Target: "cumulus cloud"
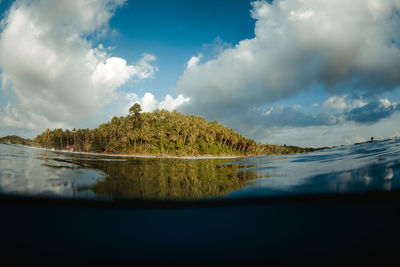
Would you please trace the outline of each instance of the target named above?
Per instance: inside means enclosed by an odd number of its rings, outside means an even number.
[[[29,131],[37,132],[43,129],[43,127],[66,128],[70,127],[67,123],[61,122],[55,123],[50,121],[44,116],[36,113],[15,108],[10,103],[6,107],[0,110],[0,125],[2,125],[12,129],[25,129]]]
[[[285,126],[302,127],[314,126],[327,125],[333,125],[339,123],[340,116],[324,112],[315,114],[302,112],[301,110],[295,107],[289,107],[278,106],[270,108],[266,113],[264,117],[260,122],[267,127]]]
[[[323,104],[321,109],[311,112],[306,112],[304,108],[300,105],[295,105],[290,107],[280,106],[273,106],[266,109],[256,108],[244,110],[235,116],[227,117],[224,121],[229,125],[235,125],[235,129],[244,134],[252,137],[261,142],[269,143],[292,144],[316,147],[329,146],[343,144],[350,144],[367,140],[364,135],[367,133],[367,139],[374,135],[376,138],[391,137],[395,135],[397,130],[400,117],[399,106],[395,103],[390,102],[388,99],[373,100],[369,102],[365,99],[352,99],[347,96],[338,96],[334,99],[342,99],[344,103],[341,108],[324,107]]]
[[[366,124],[373,124],[383,119],[391,117],[394,113],[399,110],[399,108],[396,103],[392,103],[387,99],[380,99],[379,101],[375,101],[367,104],[360,107],[357,107],[347,112],[345,112],[345,116],[346,120]]]
[[[295,0],[289,1],[277,0],[270,3],[261,0],[252,3],[251,15],[256,21],[253,38],[243,40],[231,48],[224,49],[216,58],[198,64],[181,76],[177,84],[177,90],[191,99],[190,104],[182,106],[182,111],[203,115],[208,119],[217,119],[236,128],[252,119],[242,114],[255,116],[257,112],[264,113],[262,107],[296,94],[300,91],[318,85],[332,95],[351,94],[355,90],[377,95],[400,85],[400,34],[398,30],[400,25],[400,0],[356,0],[352,1],[342,0],[333,1],[329,0]],[[346,110],[347,107],[343,97],[329,99],[325,107]],[[365,103],[359,102],[359,108]],[[254,128],[261,126],[254,124]]]
[[[305,127],[268,127],[270,128],[260,127],[254,131],[254,138],[257,138],[261,142],[276,144],[295,144],[308,147],[318,147],[340,145],[344,144],[347,145],[370,140],[371,135],[378,140],[395,136],[399,136],[398,127],[400,123],[400,112],[398,112],[393,114],[390,120],[381,120],[373,124],[355,124],[355,122],[348,121],[344,121],[338,124],[333,127],[329,125],[320,125]]]
[[[101,44],[95,47],[92,40],[98,39],[110,30],[108,24],[116,9],[124,4],[126,0],[72,1],[34,0],[30,1],[16,1],[10,8],[1,22],[2,31],[0,37],[0,63],[2,84],[14,93],[15,99],[3,111],[4,118],[3,123],[7,126],[12,126],[32,130],[41,130],[47,127],[53,128],[62,125],[75,125],[84,121],[92,121],[99,116],[101,110],[113,100],[116,94],[116,90],[130,79],[144,79],[152,77],[157,68],[151,64],[156,58],[152,55],[146,54],[134,65],[127,63],[125,59],[112,56]]]
[[[156,100],[154,95],[152,93],[148,92],[147,91],[142,98],[140,98],[134,93],[127,93],[126,97],[128,101],[128,105],[129,107],[136,103],[140,104],[143,111],[146,112],[151,112],[156,109],[165,109],[171,111],[175,110],[176,109],[180,106],[190,101],[190,99],[181,95],[179,95],[174,99],[171,95],[167,94],[164,99],[165,100],[160,101],[160,102]]]
[[[338,117],[342,117],[342,119],[336,121],[339,122],[344,120],[356,122],[362,124],[374,124],[383,119],[390,118],[395,112],[399,110],[397,103],[392,103],[386,98],[372,101],[368,103],[365,99],[350,99],[347,94],[342,96],[333,96],[329,98],[322,104],[325,109],[335,109],[339,111],[334,115]]]
[[[165,99],[159,103],[159,109],[165,109],[171,111],[178,108],[179,107],[184,104],[190,102],[190,98],[186,97],[182,96],[184,95],[179,95],[175,100],[172,96],[168,95],[166,95]]]
[[[193,68],[198,65],[198,64],[202,58],[203,57],[202,54],[200,54],[197,56],[190,57],[192,58],[187,62],[187,66],[186,69],[189,70]]]
[[[347,95],[345,95],[340,97],[336,96],[333,96],[329,98],[323,103],[323,107],[325,108],[340,109],[344,109],[348,106],[347,105],[345,101]]]
[[[362,99],[354,99],[350,105],[350,107],[351,109],[356,108],[360,108],[366,105],[367,103]]]
[[[373,125],[383,119],[390,118],[394,113],[400,109],[397,103],[392,103],[386,98],[368,103],[362,99],[349,99],[347,95],[342,96],[334,96],[327,99],[323,104],[323,109],[316,112],[305,112],[300,104],[289,107],[281,106],[273,106],[269,108],[261,115],[258,110],[251,110],[235,117],[233,120],[245,120],[241,124],[247,127],[262,126],[262,128],[291,127],[336,126],[348,122],[354,122]]]

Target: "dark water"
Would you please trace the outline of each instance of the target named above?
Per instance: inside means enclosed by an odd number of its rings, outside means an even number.
[[[265,197],[280,195],[329,194],[374,191],[391,191],[400,189],[400,142],[396,140],[387,140],[371,143],[340,147],[311,153],[283,156],[270,156],[239,159],[160,159],[102,156],[52,151],[0,143],[0,194],[85,198],[120,199],[157,199],[168,200],[213,198],[217,197],[230,198]]]

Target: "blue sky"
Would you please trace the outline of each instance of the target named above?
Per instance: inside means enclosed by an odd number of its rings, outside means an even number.
[[[118,9],[115,15],[110,22],[110,26],[118,32],[114,37],[98,41],[108,46],[116,47],[112,54],[123,57],[129,61],[135,61],[144,53],[149,53],[157,56],[156,64],[159,69],[155,78],[139,85],[139,92],[144,93],[150,91],[158,98],[164,97],[166,90],[171,90],[186,67],[187,61],[195,54],[199,52],[213,56],[215,46],[219,45],[218,41],[233,45],[246,38],[254,37],[254,21],[249,15],[250,1],[223,1],[185,1],[179,0],[169,1],[157,0],[155,1],[130,1],[122,8]],[[170,94],[177,95],[172,90]]]
[[[15,134],[31,137],[48,128],[94,127],[116,115],[124,115],[132,103],[139,102],[146,112],[157,108],[176,109],[184,113],[203,116],[208,120],[217,120],[239,132],[260,142],[309,146],[342,145],[366,140],[373,136],[378,139],[399,136],[400,66],[400,49],[396,40],[400,39],[400,0],[381,1],[377,0],[332,1],[326,0],[277,0],[272,2],[240,0],[198,1],[149,1],[101,0],[93,2],[83,0],[71,1],[30,0],[20,1],[2,0],[0,4],[1,21],[0,40],[0,135]]]

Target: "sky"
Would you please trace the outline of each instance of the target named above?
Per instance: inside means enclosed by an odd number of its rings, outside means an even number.
[[[400,137],[400,0],[306,0],[249,1],[245,0],[215,0],[189,1],[179,0],[127,1],[123,0],[73,1],[32,0],[18,1],[0,0],[0,136],[14,134],[26,137],[33,137],[47,128],[93,128],[115,116],[126,115],[130,106],[138,102],[146,112],[156,109],[168,109],[201,116],[210,121],[217,121],[258,142],[274,144],[286,144],[315,147],[322,146],[345,145],[367,140],[372,136],[378,139]]]

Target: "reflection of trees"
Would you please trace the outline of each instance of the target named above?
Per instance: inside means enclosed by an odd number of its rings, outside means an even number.
[[[196,160],[192,161],[175,159],[141,159],[139,160],[131,160],[123,162],[119,161],[99,161],[89,162],[92,166],[105,172],[107,176],[105,180],[98,181],[91,189],[97,194],[109,196],[113,198],[150,199],[192,199],[222,196],[227,194],[242,187],[246,184],[247,180],[257,178],[255,172],[238,171],[240,165],[218,165],[222,160]]]

